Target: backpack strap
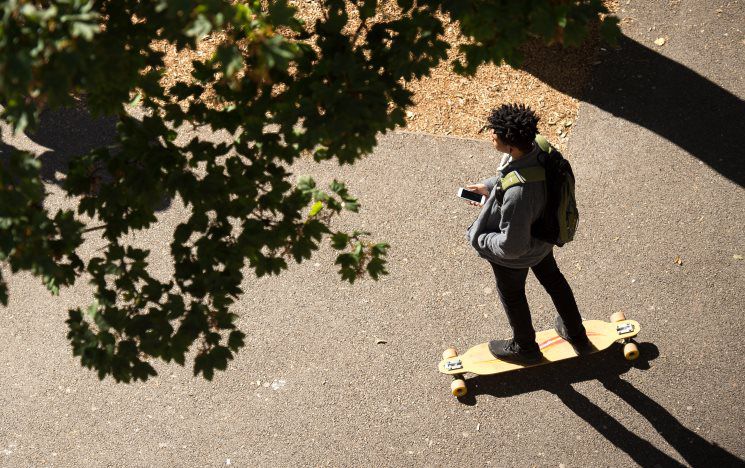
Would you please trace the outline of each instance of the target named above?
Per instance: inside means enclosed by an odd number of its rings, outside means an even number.
[[[542,182],[546,180],[546,176],[545,169],[540,166],[532,166],[515,170],[510,172],[499,181],[501,190],[504,191],[513,186],[530,182]]]
[[[535,141],[543,152],[547,153],[551,153],[553,149],[549,142],[544,136],[540,134],[536,134]]]

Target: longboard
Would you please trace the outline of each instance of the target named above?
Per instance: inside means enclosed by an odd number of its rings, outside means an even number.
[[[488,343],[482,343],[469,349],[463,355],[458,355],[457,350],[450,348],[443,352],[443,357],[438,366],[440,372],[454,377],[451,387],[452,394],[457,397],[465,395],[467,391],[463,374],[468,373],[480,375],[486,375],[502,373],[541,365],[577,357],[577,353],[569,343],[559,336],[555,329],[541,331],[536,334],[536,340],[543,356],[542,360],[531,363],[519,363],[503,361],[494,357],[488,349]],[[588,337],[594,348],[586,354],[602,351],[608,348],[615,342],[625,342],[624,351],[625,359],[633,360],[639,357],[638,347],[630,340],[640,332],[640,325],[636,320],[626,320],[622,313],[615,313],[611,318],[611,323],[600,320],[588,320],[583,322]]]

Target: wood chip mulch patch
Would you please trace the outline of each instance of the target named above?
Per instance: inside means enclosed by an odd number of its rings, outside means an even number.
[[[414,105],[407,111],[407,124],[403,131],[420,132],[437,135],[488,140],[488,135],[477,133],[492,108],[507,102],[521,102],[529,105],[540,115],[539,131],[546,136],[560,149],[565,151],[578,111],[580,93],[589,79],[599,46],[595,37],[576,49],[562,49],[558,46],[549,47],[539,44],[529,44],[524,49],[527,63],[540,68],[542,77],[549,76],[550,85],[524,70],[504,65],[498,66],[491,64],[482,66],[473,77],[462,77],[453,72],[450,62],[458,56],[457,46],[465,42],[455,23],[443,17],[446,31],[446,39],[451,45],[448,60],[432,70],[431,75],[420,80],[406,83],[407,88],[414,92]],[[191,61],[209,58],[222,39],[220,34],[213,34],[202,40],[196,50],[185,50],[179,53],[161,43],[156,46],[166,52],[166,73],[163,79],[165,86],[188,78],[192,70]],[[321,16],[321,10],[317,0],[291,0],[298,9],[298,16],[311,25]],[[395,2],[387,2],[372,21],[387,20],[398,14]],[[618,10],[617,0],[605,2],[612,13]],[[350,22],[348,29],[356,28],[354,11],[350,9]],[[209,91],[203,98],[209,101]]]

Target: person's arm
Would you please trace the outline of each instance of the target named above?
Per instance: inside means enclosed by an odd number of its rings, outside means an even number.
[[[499,176],[494,176],[483,180],[478,183],[486,187],[487,195],[494,189],[499,180]]]
[[[500,232],[491,232],[480,234],[477,240],[480,249],[489,250],[500,258],[509,259],[518,258],[530,249],[531,229],[533,214],[533,206],[526,197],[522,186],[516,186],[506,191],[501,209]]]
[[[491,193],[491,189],[487,184],[483,183],[492,179],[486,179],[486,180],[476,184],[470,184],[465,186],[465,189],[482,195],[488,199]],[[482,207],[484,204],[468,200],[469,205]]]

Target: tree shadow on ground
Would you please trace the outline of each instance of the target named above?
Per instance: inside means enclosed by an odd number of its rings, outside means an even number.
[[[646,370],[650,368],[649,362],[659,356],[659,351],[652,343],[639,343],[640,358],[633,362],[622,360],[620,347],[615,345],[606,351],[595,353],[582,359],[570,359],[550,365],[526,369],[521,371],[489,376],[477,376],[467,380],[468,394],[459,400],[464,404],[475,405],[477,396],[486,394],[501,398],[537,391],[547,391],[555,395],[571,410],[585,421],[610,442],[626,453],[640,466],[681,466],[680,463],[629,429],[572,387],[573,383],[596,379],[606,388],[628,404],[629,411],[635,411],[645,418],[664,439],[692,466],[742,466],[742,460],[716,444],[708,441],[684,426],[666,409],[624,380],[619,377],[632,368]]]
[[[594,38],[578,49],[565,49],[532,43],[525,48],[525,59],[520,68],[535,76],[552,87],[573,97],[591,104],[617,117],[641,126],[667,139],[740,186],[745,186],[745,154],[741,140],[745,134],[745,101],[701,75],[626,36],[622,36],[619,41],[620,49],[616,50],[599,45]],[[588,85],[583,85],[587,80],[577,81],[577,66],[587,67],[588,51],[595,62]],[[633,151],[635,148],[619,148],[618,151]]]
[[[93,116],[82,106],[43,111],[41,115],[38,127],[33,133],[27,132],[26,136],[35,143],[48,149],[38,157],[42,160],[41,176],[43,180],[48,183],[62,184],[70,162],[74,157],[87,153],[93,149],[113,144],[116,138],[116,128],[117,118],[113,116]]]
[[[35,131],[26,133],[25,137],[37,145],[46,149],[37,156],[42,163],[40,173],[42,180],[46,183],[62,186],[71,161],[77,156],[85,154],[93,149],[114,144],[116,140],[116,125],[118,120],[117,116],[92,116],[83,104],[71,107],[46,110],[41,114],[38,125]],[[24,136],[13,137],[11,142],[4,141],[0,143],[0,160],[6,160],[11,150],[20,146],[19,142]],[[158,212],[170,208],[171,200],[164,198],[156,208]],[[109,180],[108,176],[104,173],[103,181]]]

